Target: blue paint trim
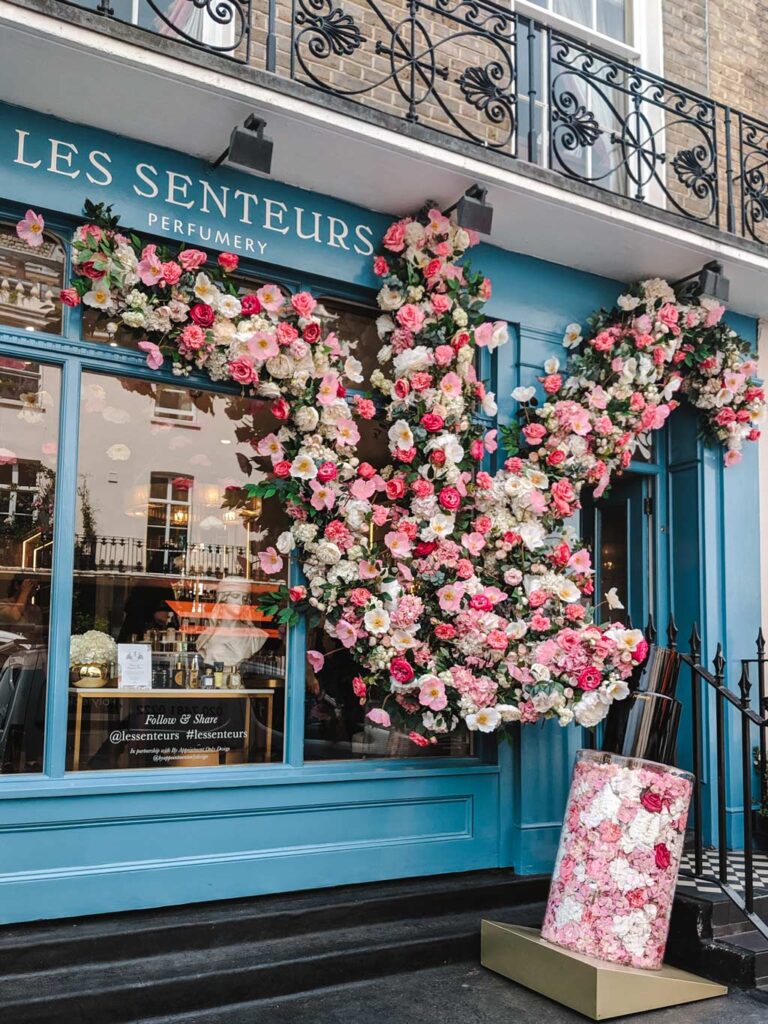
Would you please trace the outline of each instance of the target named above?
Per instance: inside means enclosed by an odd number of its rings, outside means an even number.
[[[65,769],[69,676],[69,652],[72,617],[74,558],[74,539],[77,515],[77,470],[81,369],[76,360],[69,359],[64,363],[62,372],[56,486],[55,494],[50,639],[46,703],[45,770],[51,778],[64,776]]]

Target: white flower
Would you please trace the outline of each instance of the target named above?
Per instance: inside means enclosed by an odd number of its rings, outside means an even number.
[[[381,315],[376,320],[376,326],[378,337],[382,340],[395,329],[395,324],[392,318],[387,315]]]
[[[557,373],[560,367],[560,361],[555,357],[551,357],[545,361],[543,368],[545,373],[549,375]]]
[[[610,706],[596,690],[584,694],[575,706],[574,711],[574,716],[578,724],[587,728],[593,727],[605,718]]]
[[[106,276],[93,282],[90,290],[83,295],[83,304],[102,310],[110,310],[113,306],[113,301],[107,277]]]
[[[579,600],[581,596],[580,591],[572,581],[567,579],[564,579],[559,581],[555,589],[556,596],[564,603],[573,603]]]
[[[397,355],[393,362],[393,369],[396,377],[400,377],[407,376],[415,372],[425,370],[431,366],[433,359],[431,350],[424,346],[415,346],[414,348],[405,350]]]
[[[317,474],[317,467],[313,459],[307,455],[300,452],[292,461],[290,471],[290,475],[295,478],[307,480],[315,478]]]
[[[492,417],[496,415],[498,408],[495,400],[495,396],[493,392],[487,392],[484,397],[481,403],[482,412],[487,416]]]
[[[399,289],[385,285],[379,292],[377,296],[378,305],[381,309],[388,310],[397,310],[403,303],[403,292]]]
[[[598,793],[587,808],[580,813],[580,821],[588,828],[594,828],[604,821],[613,821],[621,805],[621,800],[612,790],[607,782]]]
[[[555,905],[555,924],[558,930],[571,923],[581,921],[584,909],[582,905],[578,900],[571,896],[565,896]]]
[[[626,312],[634,310],[641,304],[642,300],[638,297],[627,294],[623,294],[617,299],[617,304],[619,308]]]
[[[576,323],[570,323],[565,330],[562,345],[567,349],[576,348],[583,340],[580,324]]]
[[[619,651],[634,652],[640,643],[645,639],[642,631],[638,629],[629,629],[613,628],[606,631],[606,635],[616,643]]]
[[[621,602],[617,594],[617,588],[612,586],[605,594],[605,598],[609,608],[613,610],[623,610],[624,606]]]
[[[283,554],[287,554],[294,548],[294,540],[293,535],[290,530],[281,532],[276,542],[276,546],[278,551]]]
[[[467,715],[465,720],[468,729],[472,731],[480,731],[486,733],[492,732],[497,728],[501,721],[501,716],[498,710],[494,707],[479,709],[476,713]]]
[[[625,680],[618,677],[614,677],[602,683],[601,691],[608,700],[612,701],[623,700],[629,695],[629,687]]]
[[[359,383],[363,381],[362,364],[357,358],[350,356],[345,360],[344,369],[344,376],[352,382]]]
[[[414,444],[414,438],[409,425],[405,420],[397,420],[390,428],[388,432],[389,441],[392,447],[398,449],[410,449]]]
[[[610,864],[608,870],[611,877],[617,887],[623,892],[627,892],[648,886],[652,884],[651,880],[645,875],[633,869],[625,857],[617,857]]]
[[[522,539],[525,546],[528,550],[535,550],[542,547],[546,536],[546,532],[542,524],[537,521],[523,522],[518,528],[518,532]]]
[[[454,517],[439,513],[431,518],[428,525],[420,532],[423,539],[428,541],[441,539],[449,536],[452,532],[455,525]]]
[[[525,403],[530,402],[535,395],[536,391],[535,387],[528,387],[518,386],[512,391],[511,396],[513,399],[521,403]]]
[[[338,546],[331,542],[323,540],[318,543],[313,552],[320,562],[327,565],[335,565],[341,560],[341,552]]]
[[[615,915],[612,920],[614,932],[621,940],[627,951],[637,957],[641,957],[647,952],[646,948],[649,940],[652,920],[655,915],[655,908],[652,904],[642,909],[634,910],[626,915]]]
[[[519,721],[521,717],[521,712],[518,706],[514,705],[508,705],[501,704],[496,705],[496,709],[499,713],[503,722],[510,722]]]
[[[218,305],[218,311],[220,315],[225,317],[230,320],[235,318],[240,315],[241,309],[241,302],[236,296],[225,294],[220,299]]]
[[[221,293],[206,274],[200,272],[196,278],[194,289],[194,293],[200,302],[206,303],[216,309],[218,307],[221,297]]]
[[[536,681],[540,683],[543,682],[548,682],[551,678],[551,672],[549,667],[535,662],[531,667],[530,671]]]
[[[364,624],[367,631],[374,635],[381,635],[388,631],[390,624],[390,617],[388,612],[384,609],[382,605],[377,604],[364,615]]]
[[[306,433],[314,430],[319,422],[319,416],[318,412],[315,408],[308,406],[303,406],[297,410],[294,416],[294,423],[298,430]]]

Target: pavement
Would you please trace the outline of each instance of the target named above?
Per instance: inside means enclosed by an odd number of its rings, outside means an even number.
[[[309,993],[214,1011],[152,1019],[151,1024],[327,1024],[508,1024],[584,1024],[586,1018],[476,965],[464,963],[386,976],[372,981],[318,990]],[[763,1024],[768,1024],[768,993],[734,992],[724,997],[622,1018],[623,1024]]]

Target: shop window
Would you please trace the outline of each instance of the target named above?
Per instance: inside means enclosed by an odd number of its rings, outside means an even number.
[[[591,29],[611,38],[624,42],[630,42],[630,17],[631,13],[629,0],[529,0],[536,5],[568,19],[578,25]]]
[[[191,425],[195,424],[195,404],[188,389],[171,385],[159,385],[157,389],[155,404],[154,417],[157,421]]]
[[[60,371],[56,368],[15,360],[0,361],[0,395],[11,400],[0,400],[0,773],[38,772],[43,770],[45,707],[47,678],[56,458],[58,435]],[[35,390],[18,393],[20,379]]]
[[[229,765],[282,760],[286,665],[286,629],[259,611],[258,596],[286,580],[287,562],[279,574],[265,575],[259,555],[273,546],[288,523],[276,500],[247,499],[242,485],[255,478],[250,440],[275,428],[266,402],[201,391],[188,391],[186,401],[194,410],[197,431],[156,420],[160,385],[87,373],[83,377],[78,473],[81,515],[76,539],[70,679],[68,769],[79,770]]]
[[[353,354],[362,364],[362,382],[353,382],[351,386],[363,390],[369,388],[370,376],[375,369],[379,368],[378,355],[381,344],[376,327],[376,322],[379,312],[361,304],[322,296],[319,301],[336,319],[333,327],[338,337],[353,344]]]
[[[14,224],[0,223],[0,325],[29,331],[57,334],[62,332],[62,306],[58,294],[63,285],[65,254],[60,241],[54,236],[46,232],[41,245],[33,249],[18,237]]]

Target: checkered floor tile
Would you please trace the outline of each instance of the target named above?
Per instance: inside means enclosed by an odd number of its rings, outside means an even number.
[[[682,872],[694,870],[694,853],[688,850],[683,856],[681,864],[681,873],[678,879],[678,889],[685,893],[699,892],[705,894],[716,894],[721,892],[720,887],[713,882],[703,879],[686,878]],[[728,871],[728,883],[735,891],[743,891],[745,872],[743,851],[728,851],[727,857]],[[755,888],[768,891],[768,854],[755,852],[753,863]],[[714,878],[719,877],[719,865],[718,852],[714,850],[705,850],[703,854],[703,873]]]

